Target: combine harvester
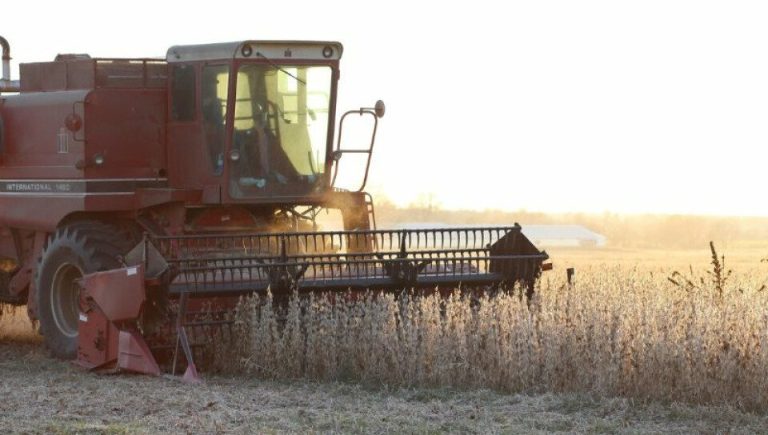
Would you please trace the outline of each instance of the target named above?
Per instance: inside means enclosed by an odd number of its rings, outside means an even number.
[[[531,290],[548,257],[521,234],[520,226],[405,230],[376,230],[372,197],[364,191],[378,123],[386,111],[383,103],[342,114],[335,143],[336,106],[342,45],[335,42],[255,41],[171,47],[165,59],[104,59],[81,54],[61,54],[51,62],[20,64],[20,81],[10,80],[10,46],[3,37],[0,93],[0,257],[7,266],[0,271],[0,303],[26,305],[30,318],[37,321],[51,355],[91,368],[111,368],[158,375],[170,355],[186,367],[185,379],[198,379],[192,333],[198,326],[226,325],[239,296],[270,291],[277,298],[299,292],[424,289],[509,285],[520,282]],[[361,154],[367,161],[360,190],[334,188],[340,160],[347,153]],[[341,148],[343,122],[350,116],[371,117],[372,132],[369,146],[357,149]],[[326,208],[341,211],[344,231],[317,231],[316,216]]]

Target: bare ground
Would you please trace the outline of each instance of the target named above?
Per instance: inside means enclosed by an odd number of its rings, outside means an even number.
[[[390,389],[385,386],[297,381],[267,381],[243,378],[210,377],[200,386],[188,386],[175,379],[128,375],[96,375],[48,357],[40,341],[25,323],[6,315],[0,322],[0,427],[4,433],[233,433],[325,432],[408,433],[460,432],[473,433],[542,433],[559,432],[620,433],[699,432],[758,433],[768,431],[768,416],[746,413],[729,407],[701,407],[633,401],[619,398],[601,398],[580,394],[548,394],[538,395],[500,394],[489,390],[461,391],[446,389]]]

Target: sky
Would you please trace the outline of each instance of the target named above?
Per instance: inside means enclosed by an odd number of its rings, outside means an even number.
[[[58,52],[85,52],[98,57],[163,57],[170,45],[257,39],[338,40],[344,44],[338,111],[373,105],[378,98],[386,102],[387,112],[380,122],[368,189],[402,206],[430,198],[434,204],[453,209],[492,209],[560,212],[671,213],[768,216],[768,202],[762,193],[768,167],[768,3],[740,1],[488,1],[424,3],[315,1],[271,2],[168,2],[136,0],[129,2],[12,2],[4,6],[0,33],[11,42],[15,77],[18,62],[51,60]],[[351,129],[343,144],[367,144],[365,129]],[[351,159],[341,169],[350,187],[361,177]]]

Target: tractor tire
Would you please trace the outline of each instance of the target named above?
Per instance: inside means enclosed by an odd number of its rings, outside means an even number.
[[[62,359],[72,359],[76,357],[78,344],[77,340],[80,314],[79,289],[76,280],[89,273],[121,267],[119,257],[126,254],[134,245],[132,236],[117,226],[91,220],[71,223],[58,229],[49,239],[39,261],[35,276],[36,291],[40,330],[46,345],[52,356]]]

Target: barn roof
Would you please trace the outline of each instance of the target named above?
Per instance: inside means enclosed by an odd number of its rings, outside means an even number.
[[[579,240],[586,240],[605,241],[606,237],[598,233],[592,231],[581,225],[522,225],[522,231],[528,238],[535,239]]]

